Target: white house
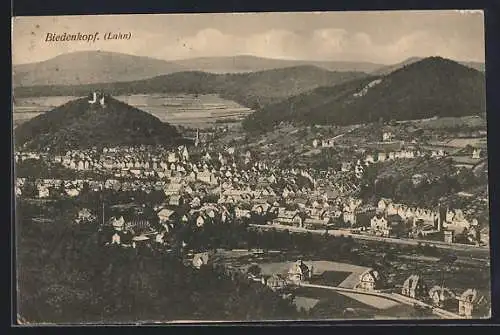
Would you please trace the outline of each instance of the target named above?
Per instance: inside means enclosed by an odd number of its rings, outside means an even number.
[[[290,268],[288,272],[288,279],[294,283],[297,284],[306,280],[311,279],[312,275],[310,268],[300,260],[299,260],[293,264]]]
[[[356,288],[364,290],[371,291],[378,289],[382,284],[382,279],[378,271],[374,270],[368,270],[361,274],[359,278],[359,282]]]
[[[483,297],[479,297],[478,292],[474,289],[468,289],[458,297],[457,298],[459,306],[459,315],[468,318],[472,318],[472,313],[474,309],[474,307],[480,303]]]
[[[208,253],[204,252],[205,253],[201,253],[195,254],[193,259],[192,263],[195,268],[199,269],[202,267],[200,266],[207,265],[209,262],[210,258]]]

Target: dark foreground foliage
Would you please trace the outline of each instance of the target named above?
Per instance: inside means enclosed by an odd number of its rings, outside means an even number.
[[[69,323],[82,322],[117,322],[187,320],[246,320],[287,319],[298,317],[295,308],[288,302],[258,283],[250,283],[244,278],[232,277],[221,269],[208,267],[196,270],[184,265],[181,259],[160,252],[156,253],[126,249],[100,246],[96,226],[75,226],[62,216],[62,222],[34,223],[28,218],[19,217],[18,232],[18,313],[29,322]],[[30,212],[27,207],[20,215]]]

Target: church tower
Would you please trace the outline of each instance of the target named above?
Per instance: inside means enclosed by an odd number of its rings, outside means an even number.
[[[197,127],[196,134],[195,143],[195,147],[198,147],[200,143],[199,134],[199,130]]]

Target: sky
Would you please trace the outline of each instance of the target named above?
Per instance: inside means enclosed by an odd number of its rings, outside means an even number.
[[[24,17],[13,18],[12,47],[12,64],[32,63],[46,60],[68,52],[91,50],[111,51],[168,60],[204,57],[251,55],[262,57],[303,60],[359,61],[383,64],[393,64],[411,57],[439,56],[456,60],[484,62],[484,16],[479,10],[467,13],[449,10],[445,11],[323,12],[289,13],[171,14],[66,16]],[[99,32],[101,39],[95,43],[81,42],[45,42],[47,33],[79,33],[86,34]],[[101,37],[107,32],[132,34],[130,40],[105,40]]]

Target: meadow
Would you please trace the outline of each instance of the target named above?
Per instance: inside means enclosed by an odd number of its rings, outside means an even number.
[[[162,121],[177,125],[202,128],[227,123],[237,123],[247,115],[254,111],[242,106],[235,102],[221,98],[215,94],[200,95],[188,94],[149,94],[147,95],[129,95],[115,96],[116,99],[149,113],[157,117]],[[15,126],[45,112],[49,111],[56,107],[76,98],[71,96],[53,96],[47,97],[19,98],[15,100],[13,110],[13,120]]]

